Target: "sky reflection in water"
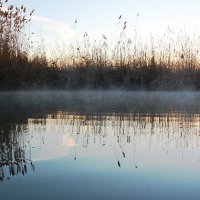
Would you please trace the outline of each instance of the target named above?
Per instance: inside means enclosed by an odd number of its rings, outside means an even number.
[[[0,113],[4,120],[0,120],[1,128],[0,173],[1,171],[0,194],[5,199],[112,199],[200,199],[200,193],[200,118],[198,100],[200,95],[196,93],[191,95],[182,94],[175,94],[172,101],[170,94],[159,94],[146,93],[141,96],[134,93],[128,93],[128,99],[120,93],[108,94],[99,94],[92,100],[85,96],[81,96],[79,92],[71,95],[60,93],[49,93],[45,95],[36,93],[31,96],[25,93],[17,95],[9,93],[0,95],[0,102],[5,104]],[[6,116],[15,112],[15,118]],[[12,101],[13,109],[7,110]],[[5,102],[8,96],[12,100]],[[182,99],[181,103],[178,99]]]

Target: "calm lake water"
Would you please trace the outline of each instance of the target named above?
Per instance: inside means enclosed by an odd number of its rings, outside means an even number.
[[[155,200],[184,199],[200,199],[200,93],[134,92],[85,92],[10,92],[0,93],[0,197],[4,200],[21,200],[26,199],[33,200],[37,199],[46,200],[74,200],[85,199],[89,200],[104,199],[126,200],[141,199]]]

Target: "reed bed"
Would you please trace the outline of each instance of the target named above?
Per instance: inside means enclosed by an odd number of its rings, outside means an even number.
[[[169,28],[162,39],[155,38],[151,35],[147,40],[142,40],[136,30],[131,38],[126,35],[126,29],[129,24],[127,21],[123,21],[123,17],[119,15],[117,29],[115,33],[115,40],[111,40],[106,35],[102,35],[101,39],[92,40],[88,33],[84,33],[81,39],[76,36],[70,47],[60,49],[53,52],[53,58],[47,58],[44,52],[37,52],[31,55],[33,48],[30,37],[25,34],[25,28],[30,21],[34,10],[27,14],[26,7],[22,5],[21,7],[15,7],[7,2],[0,0],[0,83],[0,90],[33,89],[66,89],[70,90],[77,89],[114,89],[137,90],[200,90],[200,84],[199,56],[200,38],[198,34],[192,37],[188,36],[184,31],[175,33]],[[78,26],[77,19],[74,26]]]

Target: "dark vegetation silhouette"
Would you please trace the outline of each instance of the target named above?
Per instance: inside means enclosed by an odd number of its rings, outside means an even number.
[[[136,30],[132,39],[126,36],[127,21],[123,21],[123,16],[120,14],[116,27],[115,42],[109,41],[107,36],[102,35],[102,39],[93,41],[89,37],[88,33],[84,33],[83,38],[79,40],[77,38],[64,59],[61,52],[56,58],[48,59],[45,54],[40,53],[30,56],[33,47],[29,37],[24,31],[27,24],[31,21],[31,17],[34,11],[27,13],[25,6],[16,7],[9,3],[8,0],[4,1],[0,0],[0,90],[35,89],[66,89],[70,90],[87,89],[115,89],[138,90],[200,90],[199,52],[200,42],[198,36],[191,38],[184,32],[176,34],[170,29],[165,34],[165,39],[157,41],[152,35],[147,42],[142,41]],[[60,50],[65,53],[66,49]],[[75,27],[78,21],[76,19]]]

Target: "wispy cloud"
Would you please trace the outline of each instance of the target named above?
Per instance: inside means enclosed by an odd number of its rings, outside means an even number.
[[[32,21],[37,27],[38,28],[47,33],[48,33],[48,37],[62,37],[61,39],[64,40],[69,40],[75,36],[75,30],[68,24],[64,22],[49,18],[38,16],[33,16],[32,19]]]

